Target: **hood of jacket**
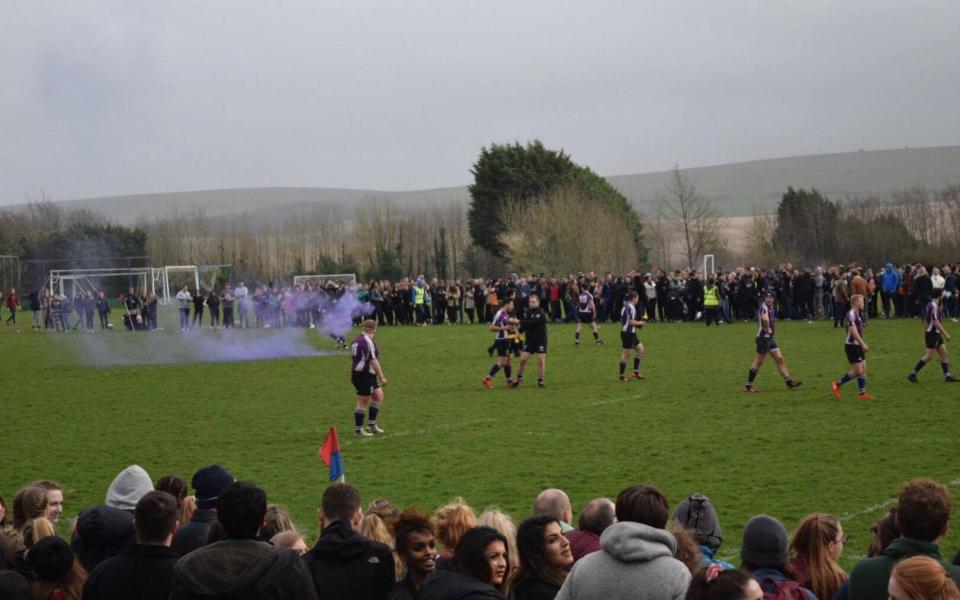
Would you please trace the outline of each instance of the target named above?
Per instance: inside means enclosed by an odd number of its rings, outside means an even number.
[[[300,558],[295,551],[283,548],[275,548],[268,543],[256,540],[224,540],[197,550],[183,557],[174,568],[175,584],[187,590],[195,597],[209,597],[222,599],[260,597],[261,593],[274,587],[290,574],[290,570]]]
[[[369,540],[353,530],[351,524],[346,520],[338,520],[324,528],[323,532],[313,548],[310,552],[320,557],[325,561],[333,563],[344,563],[351,562],[364,555],[369,545]]]
[[[119,554],[136,543],[136,539],[132,513],[113,507],[102,505],[85,510],[78,517],[74,536],[71,545],[84,567],[89,571],[103,560]]]
[[[882,555],[891,559],[896,562],[906,557],[920,555],[932,557],[942,562],[942,558],[937,544],[926,542],[910,538],[901,537],[894,540],[882,553]]]
[[[604,531],[600,539],[601,545],[608,554],[622,562],[643,562],[662,557],[675,557],[677,546],[676,540],[670,532],[638,523],[625,521],[613,524]]]
[[[472,577],[458,572],[443,570],[436,570],[426,580],[419,593],[418,600],[503,600],[503,595],[491,586]]]
[[[144,495],[153,490],[153,484],[147,472],[141,467],[137,465],[131,465],[119,473],[108,488],[106,496],[106,505],[133,512],[137,503]]]

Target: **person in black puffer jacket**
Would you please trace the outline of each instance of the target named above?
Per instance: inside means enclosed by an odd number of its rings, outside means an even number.
[[[352,485],[339,483],[330,486],[325,490],[321,507],[322,533],[316,544],[303,558],[312,577],[317,596],[322,600],[384,600],[395,585],[394,555],[388,546],[365,538],[356,531],[362,517],[360,493]]]

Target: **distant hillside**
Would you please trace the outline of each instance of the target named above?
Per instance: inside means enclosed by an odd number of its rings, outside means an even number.
[[[687,169],[680,165],[695,183],[702,194],[717,201],[725,217],[750,216],[755,208],[763,212],[774,212],[786,187],[803,188],[814,187],[833,200],[873,193],[883,194],[921,184],[934,192],[950,184],[960,185],[960,146],[855,152],[782,158]],[[669,172],[606,177],[640,208],[648,205],[666,182]]]
[[[704,195],[717,201],[725,217],[749,216],[756,208],[762,212],[773,212],[787,187],[815,187],[832,199],[875,193],[883,194],[921,184],[934,191],[950,184],[960,184],[960,146],[870,151],[793,157],[684,169]],[[165,217],[175,213],[190,214],[202,207],[210,217],[244,216],[253,223],[282,220],[313,211],[318,206],[330,207],[337,216],[349,217],[357,203],[368,198],[389,198],[404,206],[427,206],[451,201],[470,202],[466,186],[406,192],[319,188],[249,188],[131,195],[63,201],[58,203],[72,209],[88,209],[103,213],[126,225],[143,218]],[[606,177],[641,210],[648,209],[658,190],[662,189],[669,171]]]

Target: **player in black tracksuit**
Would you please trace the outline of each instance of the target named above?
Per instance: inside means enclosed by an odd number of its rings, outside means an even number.
[[[544,377],[547,346],[547,324],[548,318],[546,313],[540,305],[540,297],[532,293],[528,298],[528,305],[519,321],[520,329],[525,335],[525,342],[516,379],[513,384],[513,388],[522,384],[525,367],[531,355],[536,353],[538,360],[538,387],[545,387]]]

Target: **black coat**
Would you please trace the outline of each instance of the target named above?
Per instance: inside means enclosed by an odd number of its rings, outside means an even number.
[[[196,509],[189,522],[178,529],[175,534],[171,548],[180,556],[184,556],[190,552],[205,545],[211,526],[216,520],[216,509]]]
[[[102,505],[83,511],[79,516],[74,536],[71,545],[74,552],[87,572],[92,571],[100,562],[123,553],[136,544],[136,535],[134,530],[132,513],[110,506]]]
[[[418,600],[504,600],[504,596],[490,585],[464,574],[452,571],[441,571],[437,570],[428,577],[420,591]]]
[[[227,539],[198,549],[179,559],[174,568],[173,590],[169,600],[317,600],[309,573],[296,551],[284,548],[276,548],[265,542],[254,540],[237,540]]]
[[[370,540],[355,532],[348,521],[340,520],[326,527],[314,547],[303,558],[312,576],[317,595],[322,600],[384,600],[395,585],[394,559],[391,551],[386,545]]]
[[[134,598],[145,600],[167,600],[172,589],[174,566],[178,559],[177,555],[170,547],[138,544],[129,549],[121,555],[102,562],[90,574],[83,589],[83,600],[124,600]]]
[[[527,579],[525,578],[518,581],[513,588],[515,600],[554,600],[559,591],[559,587],[538,579]]]

